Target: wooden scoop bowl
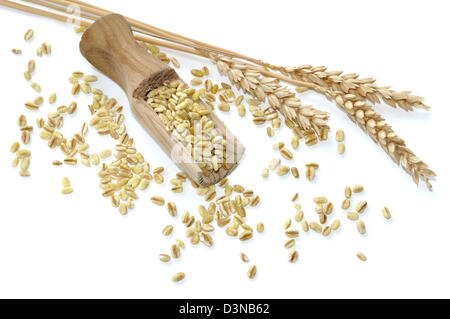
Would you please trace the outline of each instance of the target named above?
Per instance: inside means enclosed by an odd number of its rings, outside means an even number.
[[[149,91],[163,85],[164,81],[180,79],[177,73],[171,68],[151,55],[135,41],[130,26],[123,16],[116,14],[111,14],[101,18],[94,23],[84,32],[80,45],[80,50],[82,54],[91,64],[118,84],[126,93],[133,113],[170,158],[175,161],[178,167],[199,185],[206,186],[216,183],[232,172],[237,166],[244,153],[244,147],[217,116],[213,111],[210,115],[219,134],[226,138],[227,164],[227,170],[223,166],[217,171],[212,171],[206,175],[192,157],[188,150],[177,141],[167,129],[156,113],[146,102],[146,96]],[[200,101],[204,106],[208,107],[204,102]],[[176,159],[173,157],[176,152]]]

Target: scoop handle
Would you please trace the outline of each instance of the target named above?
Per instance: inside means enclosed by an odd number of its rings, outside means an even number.
[[[91,64],[118,84],[127,94],[129,99],[132,97],[142,97],[152,84],[161,85],[164,80],[177,77],[176,72],[166,64],[155,58],[139,45],[134,38],[130,27],[126,19],[122,16],[118,14],[110,14],[101,18],[91,25],[84,33],[80,42],[80,50],[82,54]]]

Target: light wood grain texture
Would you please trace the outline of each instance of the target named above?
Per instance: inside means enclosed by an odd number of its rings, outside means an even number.
[[[130,27],[123,16],[116,14],[110,14],[99,19],[84,32],[80,45],[80,50],[83,56],[95,67],[116,82],[126,93],[133,113],[141,123],[158,143],[169,157],[177,164],[179,168],[200,185],[205,186],[216,183],[232,172],[237,166],[244,153],[244,147],[217,116],[213,111],[210,116],[215,123],[218,132],[226,138],[227,159],[228,169],[222,167],[217,171],[206,175],[194,161],[187,150],[176,140],[166,128],[153,109],[149,107],[145,100],[146,95],[150,90],[162,85],[164,81],[178,79],[177,73],[167,65],[154,57],[138,45],[134,38]]]

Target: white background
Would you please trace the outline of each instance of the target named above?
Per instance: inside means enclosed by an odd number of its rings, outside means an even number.
[[[180,218],[172,219],[164,208],[150,204],[149,197],[156,194],[177,202],[180,214],[187,210],[194,213],[201,200],[189,185],[181,196],[170,193],[169,185],[150,185],[127,216],[121,216],[101,195],[95,168],[51,167],[51,160],[63,158],[60,152],[50,150],[39,137],[36,127],[30,147],[32,152],[31,177],[24,180],[10,164],[13,158],[8,147],[21,137],[16,122],[18,115],[25,114],[32,123],[38,114],[25,110],[23,103],[37,96],[22,77],[29,58],[35,58],[37,65],[34,80],[42,85],[45,98],[57,91],[59,105],[71,103],[69,76],[74,69],[99,75],[98,87],[125,106],[126,124],[138,147],[153,167],[164,165],[166,182],[178,171],[131,115],[124,93],[110,80],[97,72],[83,59],[78,50],[79,38],[68,25],[0,7],[2,38],[0,51],[2,126],[0,167],[2,203],[0,210],[0,297],[71,297],[248,298],[450,297],[448,233],[450,218],[448,199],[449,180],[448,157],[449,80],[448,9],[446,1],[226,1],[126,1],[91,1],[96,4],[163,28],[277,64],[290,65],[326,65],[331,69],[358,73],[363,77],[375,77],[380,85],[392,85],[399,90],[408,89],[424,97],[433,110],[408,113],[382,105],[376,106],[415,153],[439,175],[430,193],[422,183],[418,188],[408,176],[333,104],[315,93],[302,93],[303,102],[330,112],[331,139],[311,148],[301,145],[291,165],[299,166],[302,176],[299,180],[272,175],[264,181],[259,173],[276,154],[271,147],[277,141],[289,142],[291,134],[285,127],[272,141],[265,135],[265,128],[254,127],[249,116],[241,120],[233,107],[231,114],[218,114],[246,146],[246,157],[229,179],[254,190],[262,199],[260,207],[247,209],[249,223],[265,222],[266,231],[245,244],[226,236],[222,228],[214,233],[214,248],[187,246],[179,260],[163,265],[157,255],[167,251],[176,238],[185,238]],[[301,233],[297,243],[299,261],[294,264],[287,263],[282,222],[296,213],[289,198],[297,191],[307,219],[316,218],[311,197],[325,195],[338,207],[332,216],[342,220],[341,229],[326,239],[315,233]],[[365,198],[369,204],[363,216],[368,232],[362,237],[340,208],[344,186],[362,183],[366,191],[354,197],[353,203]],[[189,69],[206,65],[213,71],[210,79],[217,83],[225,81],[207,60],[167,51],[183,64],[178,72],[186,81],[191,79]],[[77,115],[67,117],[63,132],[72,135],[89,117],[86,97],[79,96]],[[92,152],[113,146],[111,139],[99,137],[92,129],[87,137]],[[320,165],[316,181],[310,184],[304,177],[304,163],[316,160]],[[337,155],[334,134],[339,127],[345,130],[347,151],[344,156]],[[249,265],[240,262],[239,251],[244,251],[258,268],[257,279],[249,280],[246,276]],[[51,43],[54,53],[49,57],[36,58],[34,51],[44,40]],[[60,178],[69,176],[75,192],[67,197],[60,194]],[[175,234],[167,239],[160,234],[166,224],[175,225]],[[171,276],[178,271],[186,272],[186,279],[178,284],[171,283]],[[393,217],[388,223],[380,214],[383,205],[390,207]],[[23,34],[29,28],[36,30],[32,43],[24,43]],[[355,257],[357,250],[366,253],[369,262],[363,263]],[[43,116],[55,107],[46,103],[38,113]],[[16,46],[24,53],[17,57],[10,52]]]

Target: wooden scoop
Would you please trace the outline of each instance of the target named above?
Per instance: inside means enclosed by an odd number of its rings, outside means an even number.
[[[130,26],[123,16],[116,14],[111,14],[101,18],[94,23],[84,32],[80,45],[80,50],[83,56],[95,67],[114,81],[126,92],[132,111],[141,123],[158,143],[166,153],[189,177],[202,186],[206,186],[216,183],[232,172],[237,166],[244,153],[244,147],[212,111],[209,117],[214,121],[217,132],[226,139],[227,161],[227,170],[222,165],[218,171],[204,173],[197,163],[195,163],[189,151],[177,141],[167,129],[156,113],[146,102],[146,96],[149,91],[163,85],[164,81],[180,79],[177,73],[171,68],[151,55],[135,41]],[[199,101],[203,106],[208,107],[204,102]],[[176,152],[176,159],[173,157]]]

